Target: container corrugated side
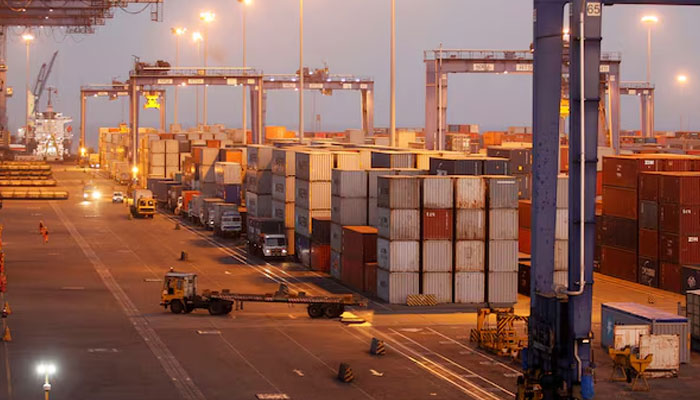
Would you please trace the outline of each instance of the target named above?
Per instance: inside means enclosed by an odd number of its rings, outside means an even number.
[[[274,149],[272,157],[272,163],[271,167],[273,174],[283,176],[295,176],[295,150],[287,149]]]
[[[273,147],[265,145],[248,145],[247,150],[248,148],[247,156],[248,160],[247,164],[248,168],[258,170],[271,170],[272,155]],[[216,149],[218,154],[218,150]]]
[[[377,199],[375,198],[372,197],[368,198],[368,224],[369,226],[378,227],[378,214]]]
[[[680,340],[679,336],[674,334],[666,335],[656,333],[651,335],[641,335],[639,342],[639,357],[643,358],[650,354],[653,354],[652,360],[648,367],[649,370],[664,371],[678,371],[680,368]]]
[[[295,207],[293,202],[285,202],[272,199],[272,217],[279,220],[284,220],[286,228],[295,228],[295,219],[294,215]]]
[[[494,272],[517,272],[518,268],[518,240],[489,240],[488,261],[488,270]]]
[[[422,268],[424,272],[452,272],[452,241],[448,240],[424,240],[422,243]]]
[[[250,171],[246,174],[247,186],[247,190],[259,194],[272,194],[272,176],[271,171],[265,170],[257,170],[255,171]]]
[[[568,181],[569,183],[568,175],[560,174],[557,179],[557,196],[556,205],[558,209],[568,209],[569,204],[568,193]]]
[[[481,240],[485,239],[485,211],[482,209],[456,209],[456,224],[454,229],[457,240]]]
[[[393,240],[420,240],[420,210],[415,210],[393,209],[377,207],[377,227],[379,236]]]
[[[489,211],[489,224],[488,228],[489,234],[489,239],[494,240],[518,240],[518,209],[493,209]]]
[[[379,268],[393,272],[419,272],[419,241],[392,241],[382,238],[377,238],[377,263]]]
[[[452,302],[452,291],[453,281],[451,272],[426,272],[422,274],[422,294],[427,295],[434,295],[438,303],[448,303]]]
[[[295,207],[295,230],[297,234],[306,236],[310,237],[312,225],[312,218],[325,217],[330,218],[330,210],[309,210],[305,208],[299,207]]]
[[[331,249],[340,253],[342,253],[343,249],[342,245],[343,235],[343,227],[340,225],[335,223],[331,223],[330,232],[330,237]]]
[[[507,208],[516,209],[518,208],[518,186],[516,180],[511,177],[504,177],[490,176],[484,178],[487,184],[488,207],[491,209]]]
[[[487,300],[490,304],[499,305],[511,305],[517,303],[517,283],[518,273],[516,264],[516,270],[513,272],[490,272],[487,278],[488,286]]]
[[[344,198],[337,196],[332,196],[331,203],[331,218],[334,223],[342,225],[367,225],[367,199],[363,197],[359,198]]]
[[[272,196],[274,200],[289,202],[295,202],[295,176],[288,176],[272,175]]]
[[[378,268],[377,271],[377,297],[392,304],[406,304],[407,295],[412,294],[418,294],[419,288],[419,280],[420,274],[416,272],[391,272]]]
[[[246,192],[246,203],[249,215],[256,217],[272,217],[272,199],[271,195],[260,195],[250,192]]]
[[[331,181],[315,181],[311,182],[300,179],[297,177],[295,184],[295,202],[297,206],[315,210],[331,210]]]
[[[341,279],[342,269],[342,256],[340,252],[331,249],[330,260],[330,275],[337,279]]]
[[[568,240],[555,240],[554,263],[554,271],[568,271]]]
[[[655,322],[652,325],[652,334],[657,335],[677,335],[681,338],[679,350],[679,355],[680,363],[690,363],[691,361],[690,330],[688,322],[673,323]]]
[[[295,155],[295,161],[296,165],[295,173],[298,178],[308,181],[326,181],[330,182],[331,178],[331,170],[333,166],[333,156],[331,152],[311,151],[298,151]]]
[[[338,196],[348,198],[367,197],[367,171],[356,171],[333,169],[332,174],[331,194],[334,196]]]
[[[560,240],[568,240],[568,231],[569,213],[569,209],[556,209],[555,235],[555,239]]]
[[[455,271],[463,272],[484,271],[485,261],[485,242],[478,240],[460,240],[455,243]]]
[[[553,278],[553,284],[568,288],[568,271],[554,271]]]
[[[412,176],[383,176],[378,178],[378,193],[377,191],[378,206],[394,209],[418,209],[420,206],[420,180]]]
[[[334,152],[334,167],[339,169],[346,170],[361,170],[361,161],[360,154],[355,152]]]
[[[383,176],[387,176],[396,175],[396,171],[388,168],[375,168],[367,170],[368,180],[368,196],[370,197],[377,198],[378,188],[378,177]]]
[[[485,207],[486,191],[486,186],[483,179],[481,177],[473,176],[459,176],[454,178],[455,204],[455,208],[469,208],[482,209]]]
[[[481,304],[485,302],[485,272],[456,272],[454,278],[454,302],[464,304]]]
[[[439,209],[449,209],[453,207],[454,190],[454,186],[451,178],[446,176],[425,176],[420,178],[422,179],[422,204],[424,208]]]

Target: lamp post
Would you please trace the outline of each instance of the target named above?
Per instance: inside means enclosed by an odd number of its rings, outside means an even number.
[[[652,26],[659,22],[658,17],[652,15],[649,15],[642,17],[641,22],[647,25],[647,56],[646,81],[651,84],[651,38]]]
[[[237,0],[242,5],[241,9],[242,17],[242,66],[244,69],[244,73],[246,72],[247,60],[247,53],[246,30],[246,7],[251,4],[252,0]],[[247,144],[247,108],[246,89],[247,87],[244,83],[242,86],[242,118],[243,140],[243,144]]]
[[[175,35],[176,46],[175,51],[175,68],[179,67],[179,57],[180,37],[186,33],[187,29],[182,27],[175,27],[171,28],[171,32]],[[179,89],[178,86],[175,86],[174,91],[174,109],[173,124],[176,125],[178,124],[178,93]]]
[[[680,111],[681,111],[680,116],[680,125],[679,130],[683,132],[684,102],[684,88],[689,78],[685,75],[681,74],[676,77],[678,84],[679,82],[681,94],[680,95],[681,99],[681,103],[682,103]]]
[[[30,33],[26,33],[22,35],[23,42],[24,40],[26,47],[26,70],[25,93],[25,131],[24,135],[25,147],[28,146],[29,134],[29,116],[30,111],[29,107],[30,85],[30,43],[34,40],[34,36]]]
[[[304,82],[303,59],[303,0],[299,0],[299,78],[300,82],[299,91],[299,133],[298,133],[300,143],[303,139],[304,135]]]
[[[197,57],[199,58],[201,55],[201,42],[203,39],[202,34],[197,31],[192,33],[192,41],[196,44],[197,48]],[[199,107],[199,87],[195,85],[196,99],[196,125],[198,128],[200,122],[199,117],[200,110]]]
[[[49,400],[49,394],[51,389],[51,385],[49,379],[51,375],[55,374],[56,370],[56,365],[49,363],[42,363],[37,366],[37,373],[44,376],[44,383],[42,387],[44,391],[45,396],[45,400]]]
[[[203,36],[204,40],[204,61],[205,75],[206,73],[207,62],[208,54],[208,25],[215,20],[215,14],[210,11],[205,11],[200,13],[200,19],[204,24],[204,32]],[[205,84],[203,91],[203,124],[207,126],[207,85]]]
[[[396,147],[396,81],[395,77],[396,69],[396,61],[395,46],[396,42],[395,31],[396,28],[395,23],[395,0],[391,0],[391,34],[390,57],[390,143],[392,147]]]

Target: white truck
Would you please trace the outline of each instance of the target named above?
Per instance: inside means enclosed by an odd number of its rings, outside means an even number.
[[[264,218],[248,217],[248,226],[247,231],[249,248],[251,252],[259,254],[265,258],[274,257],[278,257],[287,258],[287,244],[284,226],[284,221],[271,218]]]
[[[219,198],[204,198],[200,212],[200,223],[208,230],[213,230],[214,226],[215,206],[220,203],[224,203],[224,200]]]
[[[238,205],[231,203],[216,203],[214,207],[213,229],[215,235],[225,237],[231,236],[236,237],[240,236],[242,229],[242,219],[238,209]]]

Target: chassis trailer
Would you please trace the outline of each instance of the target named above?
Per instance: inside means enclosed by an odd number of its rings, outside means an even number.
[[[339,317],[344,311],[346,306],[367,307],[367,301],[361,297],[353,295],[337,296],[308,296],[303,292],[291,293],[286,284],[281,284],[277,292],[269,294],[247,294],[231,293],[228,289],[224,289],[220,292],[205,290],[200,296],[196,292],[197,274],[170,272],[165,276],[160,305],[176,314],[192,312],[196,309],[207,309],[211,315],[222,315],[230,313],[233,309],[242,310],[245,302],[279,303],[294,304],[306,304],[308,315],[312,318],[318,318],[322,317],[333,318]]]

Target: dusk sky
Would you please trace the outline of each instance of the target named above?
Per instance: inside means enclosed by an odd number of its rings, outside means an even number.
[[[35,79],[39,68],[56,49],[60,52],[49,84],[59,90],[55,109],[74,117],[73,128],[77,136],[79,124],[79,87],[84,84],[109,82],[114,78],[125,80],[133,64],[132,54],[146,61],[169,60],[174,64],[175,39],[169,28],[186,25],[191,33],[198,28],[200,11],[210,9],[216,13],[216,20],[210,28],[210,66],[241,66],[241,6],[236,0],[166,0],[163,22],[151,22],[148,10],[135,16],[115,9],[115,17],[91,35],[65,36],[60,29],[35,30],[36,39],[31,48],[31,84]],[[422,51],[439,47],[471,49],[527,49],[532,39],[532,0],[435,0],[431,1],[397,0],[397,126],[402,127],[422,127],[424,123],[425,76]],[[656,130],[678,130],[680,108],[685,107],[692,129],[700,129],[700,118],[694,118],[692,112],[700,99],[696,90],[700,85],[700,54],[696,40],[700,35],[700,8],[617,6],[604,8],[603,50],[623,52],[622,77],[624,81],[645,79],[646,29],[640,22],[640,17],[650,12],[661,18],[653,33],[653,79],[657,85]],[[389,0],[305,0],[305,64],[312,69],[327,63],[332,73],[351,74],[373,77],[375,81],[375,126],[387,126],[389,111]],[[513,125],[531,125],[531,76],[452,75],[449,82],[448,123],[469,123],[481,125],[482,130],[501,130]],[[267,73],[294,73],[298,66],[298,2],[293,0],[254,0],[248,11],[248,64]],[[306,93],[306,128],[311,131],[313,110],[322,117],[322,130],[334,131],[360,127],[359,93],[349,92],[326,97],[318,93]],[[13,28],[8,39],[8,85],[14,88],[15,96],[8,101],[10,127],[14,133],[23,122],[25,71],[24,46],[20,38],[23,29]],[[240,128],[240,88],[209,88],[209,121]],[[127,101],[94,100],[88,102],[88,144],[95,144],[98,126],[114,126],[128,119]],[[292,91],[280,91],[268,95],[267,124],[297,128],[297,94]],[[623,98],[622,129],[639,129],[639,104],[637,98]],[[186,126],[194,124],[194,92],[190,87],[180,91],[180,121]],[[181,66],[198,65],[196,49],[188,35],[181,41]],[[146,110],[141,113],[141,126],[157,126],[158,111]],[[684,72],[689,78],[683,99],[674,77]],[[168,95],[168,122],[172,121],[172,92],[170,88]],[[130,11],[138,10],[143,6],[131,6]]]

